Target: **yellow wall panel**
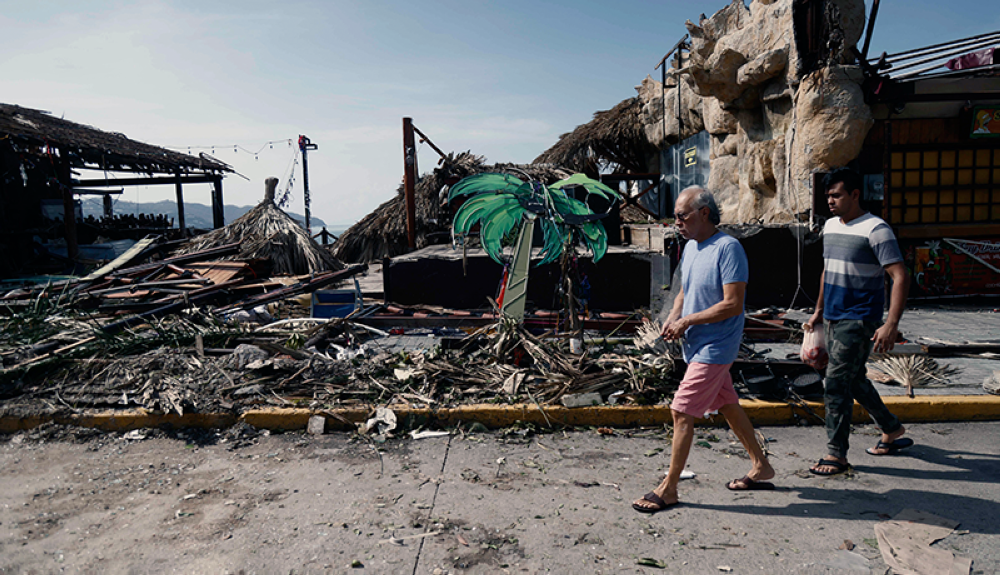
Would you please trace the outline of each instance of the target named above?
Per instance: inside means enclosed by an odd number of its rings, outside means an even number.
[[[974,209],[974,220],[981,221],[989,219],[989,206],[976,206]]]
[[[920,169],[920,160],[921,154],[918,152],[907,152],[905,160],[905,167],[909,170],[916,169]]]
[[[975,169],[975,184],[990,184],[990,169]]]
[[[971,190],[959,190],[957,193],[957,203],[962,204],[967,204],[971,203],[972,195]]]
[[[961,167],[970,167],[973,165],[973,161],[974,157],[973,150],[958,150],[958,165]]]
[[[891,153],[891,168],[894,170],[899,170],[904,168],[903,161],[904,158],[902,153],[898,152]]]
[[[956,220],[959,222],[967,222],[971,220],[971,208],[968,206],[959,206],[956,211]]]
[[[892,187],[902,187],[903,183],[903,174],[900,172],[892,172],[890,176],[890,183]]]
[[[956,166],[956,152],[952,150],[947,151],[942,151],[941,156],[941,167],[946,168],[952,168]]]
[[[976,166],[989,166],[991,161],[991,150],[987,149],[981,149],[976,151]]]
[[[905,174],[905,187],[918,187],[920,184],[920,171],[906,171]]]
[[[954,203],[955,196],[953,190],[945,190],[940,192],[940,200],[942,204],[950,204]]]
[[[954,208],[950,206],[943,206],[940,208],[938,220],[940,222],[954,222],[955,215],[954,212]]]
[[[923,153],[923,167],[926,169],[935,169],[938,167],[938,163],[939,153],[935,151],[928,151]]]
[[[938,186],[938,171],[924,171],[923,174],[923,185],[928,186]]]
[[[925,223],[937,223],[937,208],[933,207],[925,207],[921,209],[921,221]]]

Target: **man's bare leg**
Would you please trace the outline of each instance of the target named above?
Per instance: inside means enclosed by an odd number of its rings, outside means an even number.
[[[673,421],[673,434],[670,467],[666,476],[653,491],[658,496],[663,500],[666,505],[671,505],[678,502],[678,496],[677,487],[680,480],[680,476],[686,464],[694,436],[694,417],[672,409]],[[656,504],[641,498],[633,503],[648,509],[657,509]]]
[[[751,423],[745,412],[738,403],[724,405],[719,411],[726,419],[729,425],[745,448],[750,456],[752,463],[752,469],[747,475],[752,481],[766,481],[774,477],[775,473],[757,440]]]

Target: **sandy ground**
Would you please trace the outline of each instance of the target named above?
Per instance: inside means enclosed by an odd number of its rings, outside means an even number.
[[[135,432],[127,436],[53,426],[0,438],[0,573],[215,573],[398,573],[402,574],[517,573],[886,573],[872,526],[910,507],[961,522],[957,530],[934,546],[973,558],[972,574],[1000,573],[1000,422],[910,425],[916,445],[897,457],[872,457],[862,450],[876,441],[872,427],[859,427],[852,439],[853,473],[833,478],[814,477],[804,470],[825,451],[822,427],[762,428],[777,475],[775,492],[730,493],[724,484],[748,470],[748,459],[725,429],[702,428],[688,464],[698,477],[681,483],[682,505],[652,516],[635,513],[629,503],[657,483],[668,463],[669,445],[666,430],[620,430],[608,437],[589,430],[539,433],[513,430],[422,439],[396,438],[379,445],[349,434],[269,434],[246,428],[212,432]],[[853,552],[839,548],[852,541]]]

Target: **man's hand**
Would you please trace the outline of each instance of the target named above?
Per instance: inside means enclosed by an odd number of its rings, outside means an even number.
[[[887,353],[893,349],[898,335],[898,327],[894,324],[886,323],[876,330],[871,340],[874,342],[874,352],[879,353]]]
[[[816,310],[807,322],[803,324],[803,327],[806,332],[813,332],[817,325],[821,324],[823,320],[822,310]]]
[[[691,324],[687,318],[681,318],[676,320],[667,322],[664,327],[662,332],[663,338],[669,341],[682,338],[688,328]]]

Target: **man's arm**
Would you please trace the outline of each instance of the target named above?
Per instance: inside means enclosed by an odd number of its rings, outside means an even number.
[[[822,323],[823,319],[824,299],[825,273],[825,268],[821,275],[819,285],[819,292],[814,313],[808,321],[803,326],[806,332],[810,332],[814,330],[816,325]]]
[[[891,291],[889,311],[885,322],[875,333],[872,338],[875,353],[884,353],[892,350],[898,335],[898,327],[901,316],[905,308],[909,284],[909,277],[905,267],[901,261],[885,266],[885,270],[892,279],[893,283]]]
[[[661,335],[666,338],[667,336],[669,326],[680,318],[683,308],[683,300],[684,296],[682,286],[674,300],[671,312],[666,321],[661,332]]]
[[[664,330],[664,337],[669,340],[678,339],[683,336],[689,326],[720,322],[743,313],[743,306],[747,282],[735,282],[723,285],[723,299],[718,303],[702,311],[682,317],[673,322],[669,322]]]

